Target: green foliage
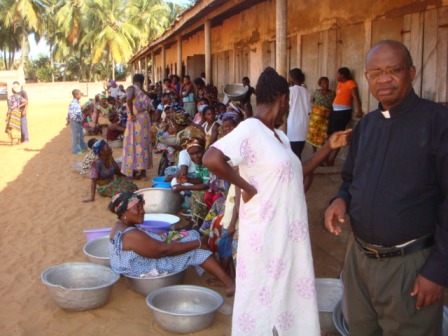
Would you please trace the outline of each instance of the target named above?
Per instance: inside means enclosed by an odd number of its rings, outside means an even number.
[[[159,0],[0,0],[0,66],[5,69],[13,66],[15,53],[21,50],[27,78],[41,81],[62,80],[106,80],[114,76],[118,79],[125,79],[127,70],[126,62],[141,48],[168,28],[183,8],[176,4]],[[27,41],[26,36],[31,33],[39,39],[43,36],[50,48],[50,57],[41,56],[36,60],[28,60],[26,56],[27,50]],[[188,5],[193,4],[193,0]]]

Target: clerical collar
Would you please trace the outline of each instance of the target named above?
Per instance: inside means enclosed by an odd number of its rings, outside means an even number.
[[[389,111],[381,111],[381,112],[384,117],[384,118],[389,119],[390,119],[390,115]]]

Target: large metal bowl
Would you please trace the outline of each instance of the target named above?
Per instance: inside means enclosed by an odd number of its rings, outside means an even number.
[[[96,264],[88,263],[73,262],[71,263],[66,263],[49,268],[43,271],[41,275],[42,282],[46,285],[48,292],[56,304],[60,307],[64,309],[79,311],[91,309],[101,306],[108,301],[113,286],[119,279],[119,275],[116,274],[108,267]]]
[[[220,308],[224,301],[221,295],[214,291],[203,287],[187,285],[165,287],[154,291],[147,296],[146,301],[148,306],[152,309],[154,318],[161,328],[171,332],[183,334],[197,332],[207,328],[214,322],[216,310]]]
[[[160,213],[171,214],[176,215],[180,209],[183,200],[182,196],[178,193],[173,192],[171,189],[155,188],[147,188],[136,191],[136,194],[139,194],[143,195],[145,201],[145,205],[144,207],[145,213]]]
[[[102,237],[96,238],[87,242],[83,247],[83,251],[91,262],[102,265],[106,266],[110,266],[110,260],[109,243],[110,239],[109,236],[104,236]]]
[[[229,84],[224,87],[224,94],[231,100],[239,100],[243,99],[246,95],[248,91],[249,87],[245,86],[241,83],[236,83],[232,84]]]
[[[179,272],[157,277],[151,278],[144,278],[128,276],[125,276],[131,289],[142,296],[146,296],[153,291],[164,287],[176,285],[183,283],[186,273],[186,269]]]

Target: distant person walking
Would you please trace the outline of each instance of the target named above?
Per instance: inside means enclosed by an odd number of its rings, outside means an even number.
[[[69,106],[68,111],[67,120],[70,125],[71,130],[72,134],[72,153],[81,155],[85,151],[87,150],[87,145],[84,140],[84,134],[82,124],[83,118],[82,109],[79,101],[81,97],[81,91],[76,89],[72,91],[73,99]]]
[[[6,120],[6,127],[5,132],[9,135],[11,142],[11,146],[16,144],[20,144],[22,139],[21,128],[21,109],[27,105],[27,100],[20,95],[21,89],[19,83],[13,84],[12,91],[13,94],[8,98],[8,110]]]
[[[29,142],[28,128],[27,125],[27,116],[28,104],[29,101],[28,96],[26,92],[23,88],[18,81],[14,81],[12,86],[16,85],[15,86],[20,88],[20,96],[22,96],[27,102],[27,104],[20,108],[21,116],[21,142]]]

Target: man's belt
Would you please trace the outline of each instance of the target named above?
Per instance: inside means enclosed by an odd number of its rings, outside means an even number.
[[[430,234],[405,244],[397,246],[389,247],[384,247],[382,246],[369,244],[356,237],[355,236],[355,240],[359,248],[363,254],[370,258],[375,259],[381,259],[393,257],[406,255],[423,250],[432,246],[434,242],[434,234]]]

